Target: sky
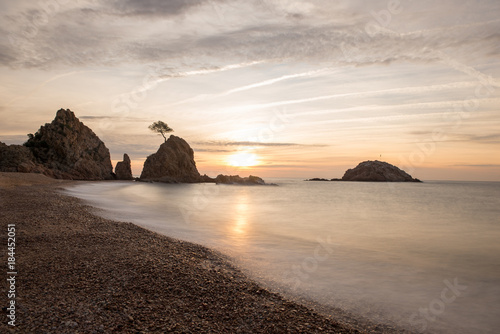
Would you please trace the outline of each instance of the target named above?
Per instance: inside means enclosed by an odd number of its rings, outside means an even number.
[[[500,181],[500,2],[496,0],[469,1],[353,0],[346,1],[318,0],[306,1],[284,0],[76,0],[5,1],[0,0],[0,141],[10,144],[21,144],[43,124],[51,121],[59,108],[69,108],[106,143],[115,164],[126,152],[131,156],[134,175],[140,175],[145,158],[157,150],[163,138],[147,129],[152,122],[162,119],[192,146],[200,173],[212,176],[223,174],[257,175],[263,177],[336,178],[365,159],[387,161],[424,180],[443,180]]]

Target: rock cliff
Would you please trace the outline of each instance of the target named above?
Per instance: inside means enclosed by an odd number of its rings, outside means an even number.
[[[151,155],[146,159],[140,179],[146,181],[153,181],[171,183],[194,183],[201,182],[202,179],[197,169],[194,159],[194,152],[187,142],[183,139],[172,134],[167,141],[161,145],[157,153]]]
[[[68,109],[60,109],[52,123],[48,123],[41,127],[35,135],[29,135],[29,140],[24,144],[32,153],[36,164],[42,165],[49,170],[46,174],[56,178],[80,180],[97,180],[114,179],[109,151],[104,144],[92,130],[79,121],[72,111]]]
[[[367,181],[390,182],[421,182],[419,179],[415,179],[404,171],[395,166],[385,162],[377,161],[366,161],[361,163],[355,168],[347,170],[342,178],[342,181]]]
[[[131,167],[131,161],[128,155],[124,153],[123,161],[118,162],[115,168],[116,179],[121,180],[132,180],[133,178]]]

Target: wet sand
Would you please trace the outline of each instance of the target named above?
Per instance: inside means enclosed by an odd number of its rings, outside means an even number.
[[[262,288],[235,268],[221,254],[201,246],[160,235],[129,223],[111,221],[94,215],[95,209],[85,205],[78,199],[59,194],[58,189],[72,181],[60,181],[33,174],[0,173],[0,220],[2,231],[7,231],[7,224],[16,224],[16,327],[8,326],[4,306],[0,332],[27,333],[230,333],[361,333],[346,324],[341,324]],[[1,233],[2,251],[7,252],[7,233]],[[7,271],[3,270],[1,276],[5,288]],[[7,305],[7,295],[2,295],[3,305]]]

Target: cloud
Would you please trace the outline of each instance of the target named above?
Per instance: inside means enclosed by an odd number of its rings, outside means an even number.
[[[500,166],[500,164],[459,164],[455,165],[451,165],[454,167],[471,167],[488,168],[499,168]]]
[[[86,119],[91,120],[100,120],[116,118],[117,117],[109,116],[79,116],[79,119],[84,120]]]
[[[310,166],[306,164],[302,165],[294,164],[264,164],[260,165],[252,166],[253,169],[266,169],[264,170],[271,169],[288,169],[299,170],[303,169],[306,170],[310,170]]]
[[[248,90],[262,87],[272,85],[278,83],[282,81],[293,79],[313,76],[330,71],[333,69],[326,68],[326,69],[317,70],[300,73],[288,75],[285,75],[280,77],[267,80],[252,84],[232,89],[225,92],[220,95],[225,96],[236,93]]]
[[[248,85],[243,86],[228,90],[224,92],[216,94],[204,94],[193,97],[176,102],[170,105],[170,107],[192,102],[203,100],[210,98],[218,98],[228,96],[232,94],[263,87],[276,84],[283,81],[306,77],[311,77],[331,72],[334,70],[331,68],[326,68],[317,70],[287,75],[282,76]],[[251,66],[262,62],[255,62],[248,65]]]
[[[132,117],[112,116],[89,116],[83,115],[85,116],[79,116],[78,118],[82,120],[117,120],[131,122],[148,122],[152,121],[151,119],[141,118]]]
[[[393,94],[414,94],[439,91],[453,89],[477,87],[477,82],[456,82],[454,83],[425,86],[421,86],[397,88],[351,93],[336,94],[319,96],[301,99],[287,100],[262,104],[250,105],[245,107],[249,109],[259,109],[306,103],[320,101],[343,98],[363,98]],[[424,103],[413,103],[416,105],[420,105]]]
[[[263,142],[241,141],[205,141],[201,142],[199,141],[194,144],[210,146],[242,146],[273,147],[281,147],[300,146],[304,146],[325,147],[329,145],[322,144],[314,144],[310,145],[306,144],[290,143],[277,143]]]
[[[485,135],[471,134],[467,134],[447,133],[445,138],[439,141],[442,142],[462,142],[470,144],[492,144],[496,145],[500,144],[500,134],[489,134]],[[433,132],[421,131],[412,131],[411,134],[420,136],[424,136],[431,137],[433,134]]]
[[[308,5],[293,1],[267,1],[169,0],[122,0],[110,2],[85,1],[59,7],[44,20],[33,19],[44,10],[34,7],[25,8],[15,13],[5,14],[0,27],[5,38],[0,42],[0,62],[8,66],[45,68],[59,66],[118,66],[124,63],[144,64],[161,63],[173,73],[186,73],[201,74],[224,65],[268,61],[324,62],[331,66],[360,66],[389,64],[395,62],[430,62],[440,60],[435,51],[442,51],[460,58],[494,57],[498,55],[500,23],[496,19],[472,24],[449,25],[442,29],[419,29],[414,32],[397,31],[397,25],[370,35],[366,30],[366,24],[374,20],[369,9],[354,5],[348,10],[320,1],[313,1]],[[419,8],[415,8],[413,13],[408,9],[405,13],[410,25],[419,26]],[[499,8],[493,2],[475,5],[474,11],[492,12]],[[457,17],[468,10],[467,6],[450,6]],[[442,13],[437,9],[429,14],[429,18],[442,17]],[[318,19],[324,17],[333,18],[329,20]]]
[[[192,149],[196,152],[201,152],[218,153],[223,153],[234,152],[231,150],[213,149],[206,149],[194,148]]]
[[[125,16],[158,17],[167,17],[180,15],[196,7],[204,5],[202,4],[223,2],[223,0],[119,0],[111,2],[108,6],[114,14]]]
[[[461,135],[459,141],[473,142],[477,143],[488,144],[500,144],[500,134],[477,135],[474,134],[469,134],[465,135]]]
[[[200,68],[195,70],[183,72],[174,72],[167,74],[160,75],[159,78],[161,80],[173,78],[186,77],[194,76],[199,75],[205,75],[215,73],[222,72],[239,69],[252,66],[263,63],[265,61],[254,61],[250,62],[245,62],[236,64],[232,64],[223,66],[211,66],[207,68]],[[168,68],[164,70],[172,70]]]

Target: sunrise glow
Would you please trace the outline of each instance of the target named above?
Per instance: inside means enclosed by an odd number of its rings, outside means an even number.
[[[229,156],[227,160],[229,165],[235,167],[250,167],[255,166],[259,164],[258,156],[256,154],[249,152],[239,152],[230,156]]]

